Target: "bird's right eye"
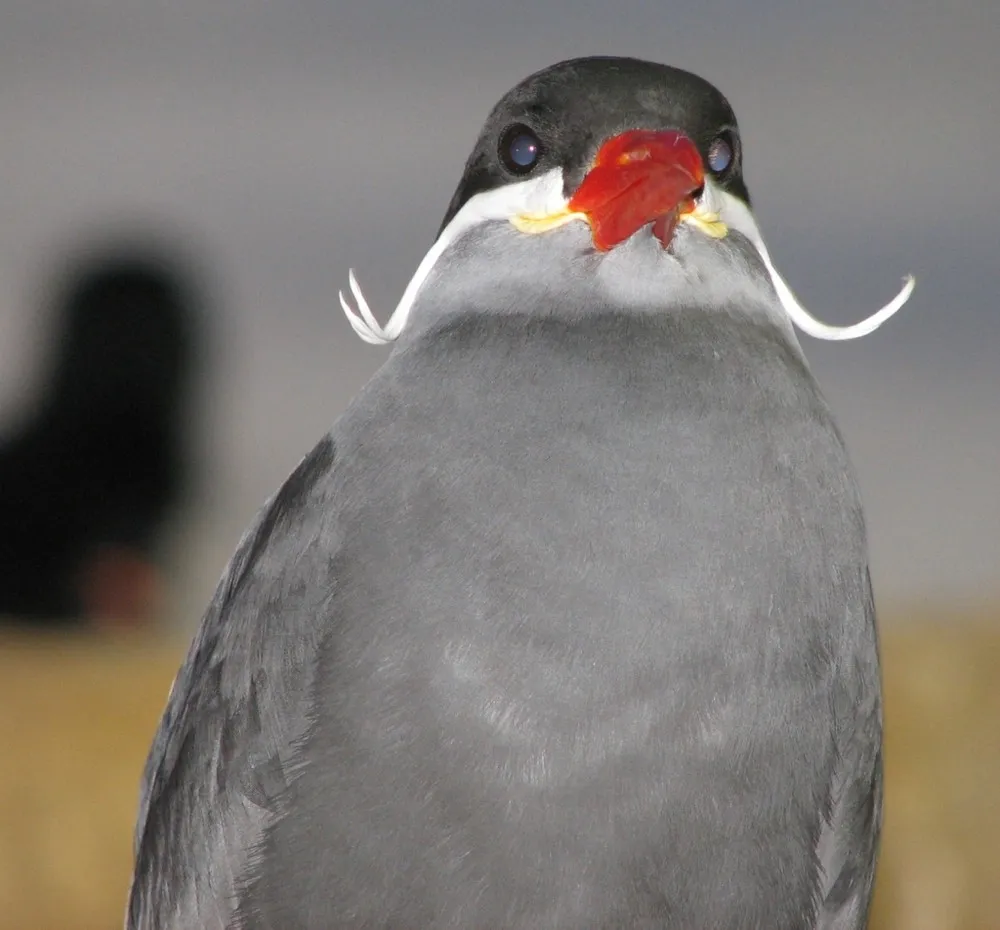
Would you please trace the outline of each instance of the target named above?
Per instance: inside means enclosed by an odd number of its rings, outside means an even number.
[[[505,129],[500,138],[499,147],[499,156],[505,168],[514,175],[527,175],[537,164],[543,153],[542,145],[536,134],[527,126],[523,124],[514,124]]]

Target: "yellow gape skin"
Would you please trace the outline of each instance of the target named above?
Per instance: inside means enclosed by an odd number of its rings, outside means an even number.
[[[545,233],[575,220],[588,221],[585,213],[565,209],[549,215],[518,214],[511,217],[510,222],[520,232],[533,235]],[[717,213],[706,210],[699,204],[694,211],[681,214],[680,221],[692,224],[709,237],[722,240],[728,233],[728,228]]]

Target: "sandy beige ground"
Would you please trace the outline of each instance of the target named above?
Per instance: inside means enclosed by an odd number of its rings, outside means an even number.
[[[8,637],[0,641],[0,930],[104,930],[119,927],[130,867],[130,839],[140,767],[181,651],[176,645]],[[883,644],[887,700],[887,823],[873,926],[879,930],[1000,930],[1000,653],[1000,616],[949,618],[947,623],[886,623]]]

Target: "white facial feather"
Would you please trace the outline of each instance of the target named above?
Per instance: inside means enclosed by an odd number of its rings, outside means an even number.
[[[481,223],[525,218],[538,219],[567,214],[568,206],[563,193],[563,175],[559,168],[544,173],[533,179],[507,185],[477,194],[469,199],[443,230],[421,262],[406,288],[395,310],[384,327],[378,323],[361,290],[353,271],[349,271],[349,284],[358,309],[353,309],[341,291],[339,295],[341,305],[353,329],[366,342],[377,345],[393,342],[402,332],[419,290],[442,254],[468,231]],[[698,203],[702,213],[716,213],[727,226],[742,233],[756,248],[767,270],[781,305],[792,322],[806,334],[821,340],[838,341],[858,338],[873,332],[900,309],[910,297],[915,283],[913,276],[906,277],[902,288],[893,300],[860,322],[844,327],[826,324],[812,316],[799,301],[774,266],[753,215],[743,202],[706,179],[704,191]]]
[[[893,300],[860,322],[843,327],[826,324],[812,316],[799,301],[774,266],[753,215],[743,201],[714,185],[710,179],[706,179],[705,193],[702,199],[703,207],[713,212],[717,212],[728,226],[741,232],[756,248],[767,270],[780,302],[792,322],[804,333],[820,340],[839,341],[859,338],[873,332],[893,315],[908,301],[916,282],[911,274],[904,277],[904,285]]]
[[[352,327],[361,339],[371,344],[386,344],[395,340],[403,330],[419,290],[440,256],[465,233],[479,224],[490,221],[507,220],[519,214],[548,215],[566,207],[561,169],[553,169],[530,180],[507,185],[477,194],[468,200],[442,231],[419,265],[385,327],[378,324],[359,286],[353,271],[348,272],[350,288],[358,306],[358,311],[354,311],[341,291],[338,297]]]

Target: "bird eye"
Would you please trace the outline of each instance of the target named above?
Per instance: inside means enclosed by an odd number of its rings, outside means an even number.
[[[710,144],[708,152],[708,166],[715,175],[724,175],[732,167],[734,159],[734,143],[729,132],[723,132]]]
[[[529,173],[537,163],[542,153],[542,146],[540,140],[530,128],[522,124],[514,124],[506,129],[501,137],[499,147],[499,154],[505,168],[514,174],[521,175]]]

